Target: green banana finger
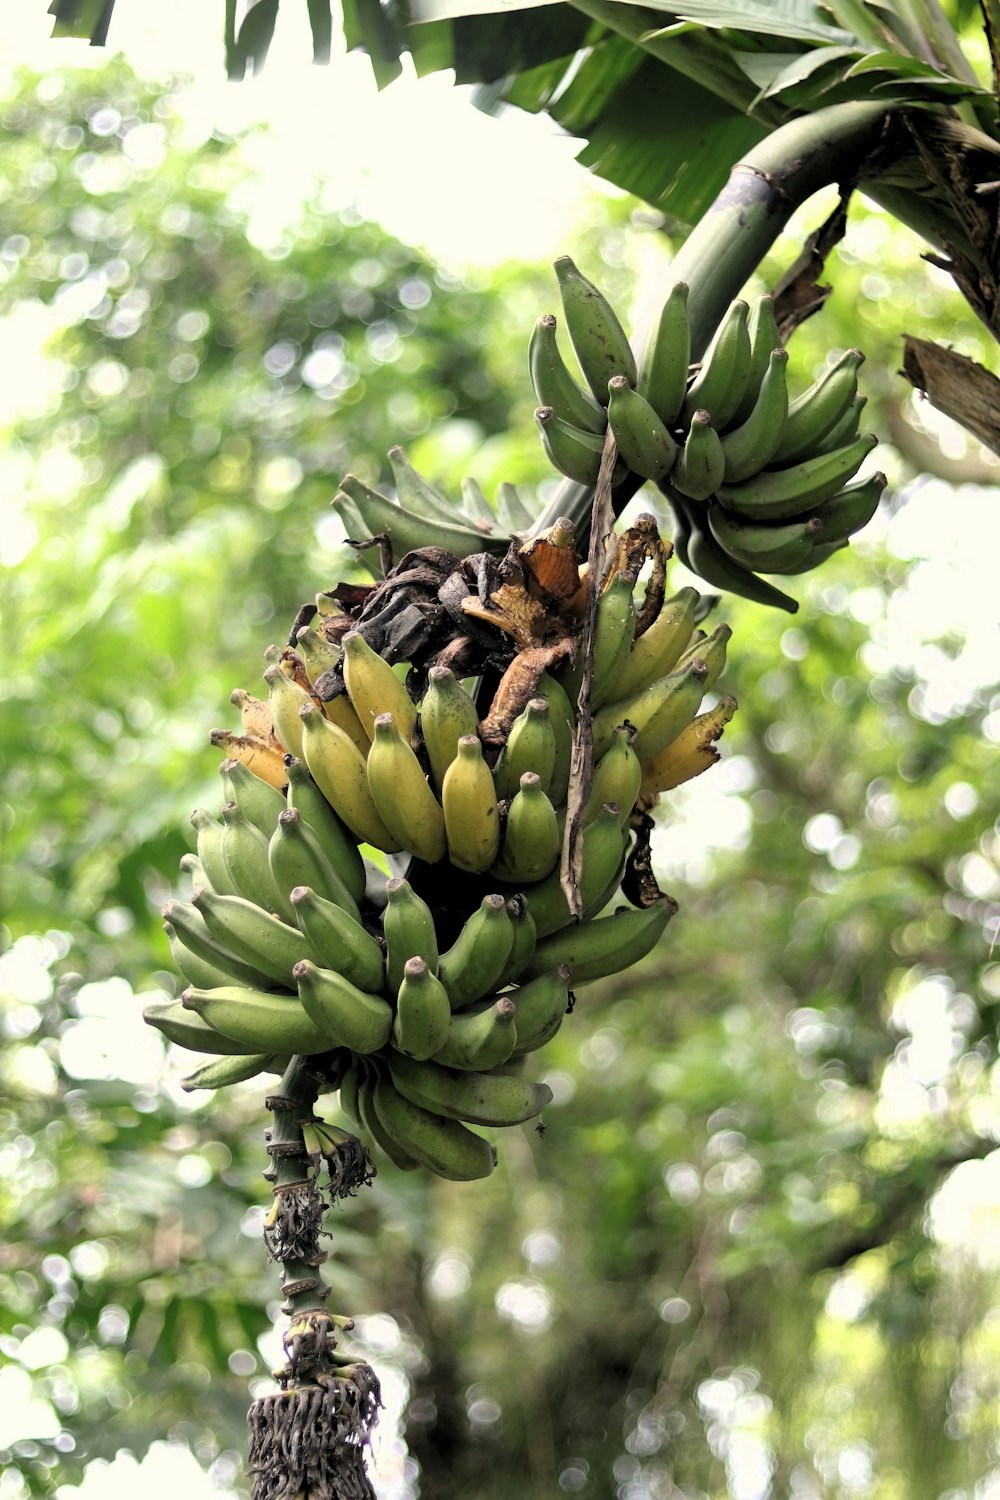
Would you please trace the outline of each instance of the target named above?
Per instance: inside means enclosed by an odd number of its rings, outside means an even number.
[[[223,823],[222,849],[228,873],[237,894],[268,911],[275,911],[284,916],[290,916],[286,896],[277,886],[271,871],[268,855],[269,840],[259,829],[248,821],[235,803],[230,803],[222,808]]]
[[[247,1050],[294,1055],[313,1055],[330,1050],[335,1043],[309,1019],[297,998],[291,995],[247,989],[237,986],[228,986],[210,990],[188,989],[183,992],[181,1002],[185,1008],[198,1015],[222,1036],[245,1045]]]
[[[664,897],[652,906],[642,909],[621,908],[609,916],[569,927],[540,941],[527,970],[528,974],[544,975],[554,965],[565,964],[570,969],[572,986],[581,985],[623,971],[652,951],[678,906],[670,897]]]
[[[515,1019],[518,1005],[510,995],[503,995],[490,1004],[466,1014],[452,1015],[444,1042],[435,1050],[434,1059],[439,1065],[467,1071],[487,1072],[505,1062],[512,1055],[517,1039]]]
[[[475,528],[487,534],[497,531],[497,518],[481,487],[474,478],[467,476],[460,481],[460,489],[462,497],[462,510],[465,517],[472,523]]]
[[[621,808],[624,819],[629,816],[638,797],[642,780],[642,765],[633,747],[634,729],[623,724],[614,728],[611,745],[594,765],[591,787],[583,815],[584,825],[592,821],[605,803],[613,803]]]
[[[398,852],[403,846],[392,837],[379,815],[368,784],[366,758],[346,733],[328,720],[311,704],[301,714],[303,726],[303,755],[307,766],[319,789],[337,814],[361,843],[367,843],[386,852]]]
[[[282,1073],[288,1058],[269,1054],[246,1054],[216,1058],[202,1064],[181,1080],[181,1088],[187,1092],[203,1089],[217,1089],[248,1080],[264,1072]]]
[[[657,617],[644,633],[633,641],[627,657],[618,670],[616,682],[615,696],[618,701],[630,696],[671,671],[681,655],[694,627],[696,607],[700,597],[696,589],[687,585],[672,598],[664,602]]]
[[[774,456],[783,434],[788,411],[787,370],[788,355],[786,350],[779,348],[773,351],[763,377],[756,400],[745,420],[722,435],[720,441],[724,463],[724,480],[728,483],[739,482],[760,471]]]
[[[635,752],[641,761],[657,752],[649,747],[656,741],[658,749],[671,740],[696,713],[705,690],[706,666],[684,661],[683,656],[674,671],[655,681],[630,698],[606,705],[593,717],[593,743],[595,757],[602,758],[611,747],[616,729],[627,722],[636,731]]]
[[[293,920],[295,915],[290,903],[290,891],[300,885],[310,886],[326,899],[337,904],[356,920],[360,922],[360,912],[357,904],[316,834],[296,808],[291,807],[282,812],[269,844],[268,854],[271,871],[276,885]]]
[[[356,841],[325,797],[309,771],[304,759],[290,758],[287,763],[288,780],[287,805],[299,813],[301,819],[314,833],[324,853],[354,901],[359,903],[365,895],[366,875],[364,861]]]
[[[515,1125],[537,1116],[551,1100],[553,1091],[547,1086],[507,1074],[447,1069],[434,1062],[417,1064],[409,1059],[390,1055],[388,1061],[390,1077],[398,1092],[412,1103],[438,1116],[480,1125],[498,1127]]]
[[[577,427],[603,435],[608,419],[602,405],[578,385],[564,361],[556,337],[557,319],[551,315],[545,315],[536,322],[529,344],[529,370],[532,386],[539,406],[550,406],[562,418]]]
[[[421,957],[434,975],[438,972],[439,953],[435,920],[432,910],[405,878],[395,877],[387,882],[385,889],[387,902],[383,915],[383,929],[386,945],[386,977],[390,994],[395,995],[402,982],[406,963],[413,957]]]
[[[233,953],[210,932],[203,917],[191,903],[169,900],[162,909],[162,917],[174,930],[177,942],[189,953],[213,969],[225,973],[227,982],[238,981],[252,988],[266,988],[274,984],[272,978]]]
[[[423,1109],[400,1095],[386,1074],[381,1074],[374,1086],[374,1107],[380,1124],[406,1153],[437,1175],[450,1180],[467,1181],[489,1176],[496,1164],[496,1152],[491,1144],[457,1121],[439,1116]]]
[[[559,859],[561,840],[559,824],[554,807],[544,791],[539,777],[530,771],[521,775],[519,791],[510,801],[500,853],[490,872],[499,880],[520,885],[541,880],[551,871]]]
[[[746,421],[758,397],[772,353],[781,347],[782,343],[775,316],[773,295],[766,293],[755,300],[750,309],[747,326],[750,342],[750,371],[743,398],[730,420],[730,426],[735,427]]]
[[[290,892],[290,900],[298,925],[306,941],[309,956],[323,968],[335,969],[360,989],[373,994],[381,991],[385,978],[385,966],[381,948],[375,938],[339,904],[326,900],[308,886],[297,886]]]
[[[694,501],[705,501],[715,492],[724,478],[725,462],[719,434],[713,425],[713,415],[706,409],[699,408],[693,413],[683,446],[679,449],[676,460],[670,474],[670,484]]]
[[[235,801],[246,818],[269,838],[274,829],[279,815],[286,806],[285,798],[277,789],[253,774],[243,762],[230,758],[223,762],[220,771],[224,771],[230,794],[227,800]]]
[[[631,835],[620,826],[621,810],[613,803],[603,808],[583,830],[583,870],[580,882],[580,892],[584,919],[607,904],[621,880]],[[560,870],[558,865],[550,875],[527,890],[526,894],[539,941],[573,920],[560,881]],[[535,962],[533,958],[524,972],[534,971]]]
[[[546,405],[538,407],[534,414],[544,451],[554,467],[569,478],[588,486],[596,484],[604,446],[604,438],[567,422],[557,414],[554,408]]]
[[[497,488],[497,519],[500,525],[511,533],[529,530],[534,524],[536,513],[521,497],[515,485],[507,482],[500,482]]]
[[[785,566],[795,566],[811,552],[813,543],[823,531],[823,523],[816,515],[806,520],[786,523],[751,522],[731,514],[715,503],[709,503],[707,516],[709,527],[716,542],[735,561],[750,569],[770,573],[782,573]]]
[[[242,897],[222,896],[207,890],[194,892],[191,903],[201,915],[210,933],[223,945],[238,953],[256,969],[273,981],[290,988],[292,967],[305,955],[306,945],[300,929],[290,926]]]
[[[614,375],[624,374],[633,386],[637,375],[635,359],[620,321],[603,293],[579,271],[569,256],[561,256],[554,262],[567,329],[582,371],[596,399],[602,406],[606,404],[608,380]]]
[[[194,953],[183,944],[176,930],[171,922],[163,922],[175,968],[187,982],[206,989],[231,982],[233,975]]]
[[[246,1045],[222,1035],[193,1012],[185,1008],[180,1000],[152,1002],[143,1009],[144,1021],[160,1031],[169,1041],[193,1051],[224,1056],[246,1057],[252,1051]]]
[[[509,800],[515,797],[521,784],[521,778],[527,772],[535,773],[544,792],[552,785],[557,752],[555,729],[551,719],[548,701],[543,698],[532,698],[512,725],[505,745],[492,773],[497,799]]]
[[[390,1162],[400,1170],[409,1171],[417,1170],[422,1163],[408,1150],[402,1140],[384,1126],[375,1106],[375,1093],[381,1072],[369,1066],[359,1070],[359,1079],[355,1099],[359,1123]]]
[[[748,303],[738,300],[730,304],[704,354],[699,372],[688,389],[682,408],[682,418],[687,423],[692,422],[696,413],[702,409],[709,411],[717,428],[722,431],[730,424],[744,400],[751,377],[751,346],[748,324]]]
[[[534,920],[530,912],[526,896],[520,891],[507,899],[505,907],[512,924],[513,939],[510,953],[502,973],[498,981],[498,985],[506,986],[515,982],[523,972],[534,950],[536,935]]]
[[[419,708],[420,733],[427,751],[434,785],[441,791],[446,771],[456,756],[459,738],[477,733],[479,717],[474,701],[449,668],[435,665],[428,672],[427,686]]]
[[[546,972],[537,975],[520,986],[512,995],[517,1007],[516,1022],[517,1036],[512,1056],[518,1056],[537,1050],[547,1043],[559,1030],[567,1013],[571,970],[566,964],[558,964]]]
[[[448,993],[422,957],[409,958],[404,967],[403,978],[398,990],[395,1015],[392,1027],[392,1042],[400,1052],[418,1061],[423,1061],[435,1055],[447,1041],[452,1015]]]
[[[555,738],[556,750],[551,782],[547,792],[555,806],[565,804],[571,767],[575,719],[574,709],[565,691],[553,676],[544,672],[536,685],[535,696],[546,699],[549,706],[549,716]]]
[[[402,447],[397,445],[390,449],[387,454],[392,471],[399,505],[404,509],[426,519],[455,524],[459,508],[411,465]]]
[[[225,862],[222,845],[223,827],[206,809],[198,808],[191,814],[190,821],[196,831],[197,841],[197,857],[212,888],[221,894],[238,894],[236,886],[229,873]]]
[[[710,584],[758,602],[774,606],[792,613],[798,612],[798,602],[729,557],[709,534],[697,527],[692,527],[687,548],[690,568]]]
[[[491,894],[483,898],[479,908],[467,919],[457,939],[440,958],[438,974],[448,993],[453,1010],[459,1010],[494,990],[503,975],[511,954],[514,938],[513,925],[507,911],[504,896]]]
[[[648,401],[630,386],[624,375],[612,377],[609,383],[608,422],[613,432],[620,456],[633,472],[646,480],[657,481],[669,472],[677,456],[677,446],[666,427]]]
[[[375,1052],[387,1044],[392,1028],[393,1011],[383,998],[362,991],[338,972],[322,968],[307,960],[302,960],[294,967],[293,976],[298,988],[302,1011],[325,1037],[327,1047],[340,1046],[363,1055]]]
[[[687,385],[691,347],[687,283],[676,282],[670,290],[647,341],[640,359],[635,388],[648,402],[664,424],[671,425],[680,413]]]
[[[398,562],[407,552],[429,546],[446,548],[457,556],[462,557],[485,550],[500,554],[506,551],[508,539],[437,519],[429,520],[403,509],[353,475],[346,475],[342,481],[341,488],[331,503],[341,516],[349,533],[358,531],[353,518],[356,513],[364,523],[365,530],[373,537],[384,533],[389,539],[394,562]]]
[[[817,516],[822,528],[818,540],[821,545],[840,543],[869,523],[876,513],[887,482],[885,474],[878,473],[868,479],[846,487],[839,491],[819,508]]]
[[[774,463],[786,466],[814,453],[816,446],[852,406],[857,393],[858,370],[865,357],[860,350],[853,349],[845,352],[836,363],[824,371],[812,386],[791,402],[782,438],[774,454]]]
[[[780,469],[767,469],[738,484],[720,484],[715,492],[724,508],[751,519],[778,520],[813,513],[816,507],[832,497],[854,475],[878,439],[872,434],[865,434],[842,448],[810,458]]]

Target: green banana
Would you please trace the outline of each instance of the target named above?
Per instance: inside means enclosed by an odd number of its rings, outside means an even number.
[[[766,293],[755,300],[750,309],[748,320],[748,331],[750,342],[750,372],[743,398],[730,420],[730,426],[735,427],[747,420],[759,394],[773,352],[781,347],[782,343],[775,316],[773,295]]]
[[[476,735],[479,717],[474,701],[449,668],[435,665],[428,672],[427,686],[419,708],[420,733],[427,751],[433,781],[438,790],[442,790],[445,773],[457,754],[458,740],[463,736]]]
[[[470,734],[459,737],[457,755],[445,773],[441,790],[441,801],[450,863],[460,869],[474,873],[484,873],[495,861],[500,847],[500,820],[493,775],[483,758],[482,745],[477,735]]]
[[[447,992],[423,958],[416,956],[407,960],[397,996],[396,1011],[392,1027],[392,1041],[398,1051],[418,1061],[423,1061],[435,1055],[446,1042],[452,1019],[451,1007]]]
[[[383,998],[363,991],[338,972],[320,967],[308,960],[302,960],[294,967],[293,976],[298,988],[302,1011],[327,1039],[327,1046],[340,1046],[362,1055],[376,1052],[388,1043],[393,1021],[392,1009]]]
[[[633,645],[635,626],[635,606],[634,595],[636,572],[623,568],[618,570],[602,591],[597,604],[593,643],[593,666],[590,705],[596,710],[613,695],[619,696],[618,678]]]
[[[235,801],[246,818],[268,837],[273,832],[278,816],[286,806],[285,799],[277,789],[254,775],[243,762],[231,758],[224,761],[219,771],[223,769],[229,792],[228,800]]]
[[[840,543],[869,523],[877,511],[883,491],[887,482],[885,474],[877,473],[868,479],[847,486],[839,491],[819,508],[817,516],[823,528],[818,539],[821,544]]]
[[[575,482],[590,486],[597,482],[605,438],[566,422],[551,406],[539,406],[534,413],[544,451],[554,467]]]
[[[784,432],[773,457],[774,464],[786,466],[815,453],[816,446],[853,405],[857,392],[858,370],[865,357],[859,349],[852,349],[845,352],[832,366],[828,367],[808,389],[790,402]]]
[[[291,927],[253,903],[237,896],[220,896],[208,890],[194,892],[191,903],[201,915],[210,933],[223,946],[238,954],[255,969],[276,983],[287,987],[291,987],[291,970],[308,950],[303,935],[297,927]]]
[[[552,314],[537,319],[529,344],[529,370],[532,386],[539,406],[551,406],[557,414],[574,426],[603,435],[608,419],[603,406],[577,383],[563,359],[556,336],[557,320]]]
[[[496,988],[509,961],[514,939],[513,925],[506,909],[505,898],[498,894],[491,894],[484,897],[479,907],[466,921],[457,939],[440,957],[438,976],[447,990],[453,1011],[462,1009]]]
[[[299,684],[285,674],[280,665],[274,663],[266,669],[263,676],[268,686],[268,704],[277,736],[286,753],[300,757],[302,753],[302,731],[299,713],[304,704],[312,704],[312,697]]]
[[[346,733],[325,719],[316,707],[312,704],[302,710],[303,738],[303,755],[308,769],[320,790],[335,812],[361,843],[367,843],[386,852],[397,852],[403,847],[392,836],[379,815],[368,784],[366,759]]]
[[[461,480],[460,487],[463,503],[463,512],[475,527],[486,533],[495,531],[497,519],[481,487],[475,479],[467,476]]]
[[[298,812],[303,823],[311,829],[342,882],[355,902],[360,902],[365,895],[366,875],[364,860],[356,842],[323,794],[310,773],[304,760],[289,757],[286,769],[288,773],[287,805]]]
[[[642,765],[632,745],[634,735],[631,728],[623,724],[614,728],[611,745],[594,765],[591,786],[583,816],[584,825],[592,821],[604,804],[610,802],[619,806],[625,819],[630,815],[638,797],[642,778]]]
[[[513,483],[501,482],[497,488],[497,518],[500,525],[513,533],[528,530],[534,525],[535,512],[521,497]]]
[[[708,524],[714,539],[729,556],[747,568],[768,573],[782,573],[786,565],[795,566],[811,552],[814,541],[823,530],[823,523],[816,515],[806,520],[783,523],[753,522],[727,512],[713,501],[708,508]]]
[[[351,631],[343,640],[343,673],[348,695],[369,738],[374,738],[374,721],[379,714],[391,713],[398,729],[408,742],[416,726],[417,709],[405,687],[388,662],[371,648],[360,631]]]
[[[498,800],[509,800],[516,796],[523,774],[530,771],[537,776],[543,791],[547,791],[553,781],[557,749],[555,730],[551,719],[548,700],[538,697],[530,700],[511,726],[507,741],[495,766],[492,774]]]
[[[730,424],[744,400],[751,378],[751,343],[748,328],[749,309],[746,302],[738,300],[730,304],[703,355],[700,370],[688,389],[682,407],[683,423],[691,423],[699,410],[708,410],[717,430],[723,430]]]
[[[443,812],[410,745],[397,726],[392,713],[380,713],[374,719],[374,737],[367,761],[368,784],[379,815],[396,843],[430,865],[446,858],[447,846]]]
[[[222,848],[223,826],[206,809],[198,808],[191,814],[190,821],[197,834],[197,857],[212,888],[221,894],[237,894],[237,889],[227,869]]]
[[[751,519],[778,520],[810,513],[840,490],[854,474],[878,440],[873,434],[864,434],[844,447],[810,458],[780,469],[767,469],[738,484],[720,484],[716,491],[717,498],[726,509]]]
[[[713,418],[708,410],[700,408],[694,412],[684,441],[669,477],[671,485],[693,500],[704,501],[716,491],[724,476],[725,462],[719,434],[713,425]]]
[[[342,1111],[356,1124],[365,1129],[361,1114],[359,1096],[361,1079],[366,1069],[362,1060],[349,1053],[352,1058],[352,1063],[345,1071],[339,1083],[339,1104]]]
[[[485,1072],[507,1061],[514,1049],[517,1037],[516,1022],[517,1005],[511,996],[505,994],[482,1008],[476,1007],[474,1012],[452,1016],[444,1042],[435,1050],[434,1059],[439,1065],[466,1071]]]
[[[647,480],[657,481],[669,472],[677,456],[677,445],[661,419],[646,398],[630,386],[625,376],[619,375],[610,379],[607,419],[615,438],[620,456],[632,472]]]
[[[534,950],[536,938],[534,920],[530,912],[526,896],[519,892],[508,898],[505,907],[512,924],[513,936],[511,950],[498,984],[505,986],[514,983],[524,970]]]
[[[197,855],[189,852],[183,855],[179,863],[180,870],[187,875],[192,890],[211,888],[211,883],[208,878],[203,866]]]
[[[555,809],[542,787],[541,779],[534,772],[525,772],[520,779],[520,789],[510,801],[501,849],[490,873],[500,880],[520,885],[541,880],[553,869],[559,859],[561,844],[561,834]]]
[[[593,717],[593,733],[594,757],[603,757],[611,747],[616,727],[628,722],[637,732],[634,750],[641,761],[647,758],[676,735],[697,711],[704,692],[705,667],[689,663],[658,679],[631,697],[606,705]]]
[[[696,589],[687,585],[662,605],[659,614],[643,634],[633,640],[628,655],[618,670],[615,693],[619,701],[632,695],[672,670],[683,651],[694,626],[696,608],[700,597]]]
[[[489,535],[474,528],[423,517],[403,509],[353,475],[346,475],[332,502],[350,533],[357,530],[353,517],[358,516],[371,536],[386,535],[389,539],[394,562],[398,562],[407,552],[427,546],[444,547],[460,558],[486,550],[502,555],[507,549],[507,539],[496,535]]]
[[[390,448],[387,455],[392,470],[398,502],[402,509],[427,519],[455,525],[458,508],[439,490],[413,467],[402,448],[398,445]]]
[[[849,541],[845,539],[825,545],[819,542],[813,544],[810,551],[804,560],[796,566],[786,566],[783,570],[784,576],[788,576],[800,574],[813,570],[835,553],[849,546]]]
[[[608,381],[615,374],[624,374],[634,386],[637,374],[635,360],[626,335],[611,305],[598,288],[581,273],[569,256],[561,256],[554,263],[567,329],[582,371],[596,399],[602,406],[606,404]]]
[[[227,869],[236,893],[268,911],[276,911],[283,916],[290,915],[285,893],[281,892],[276,885],[268,862],[268,839],[260,830],[248,821],[235,803],[224,805],[222,812],[224,827],[222,839],[222,849]]]
[[[623,832],[620,821],[621,811],[614,803],[601,810],[583,830],[583,869],[579,886],[584,920],[593,911],[600,910],[610,898],[620,881],[630,840],[628,831]],[[526,893],[530,911],[535,922],[537,939],[542,939],[573,920],[560,883],[560,869],[558,865],[544,880],[531,887]],[[534,970],[534,958],[525,969],[525,975]]]
[[[231,982],[232,975],[215,964],[199,956],[185,946],[172,923],[167,920],[164,924],[174,966],[188,983],[207,988],[213,987]]]
[[[798,602],[729,557],[712,537],[698,527],[692,527],[688,536],[686,564],[709,584],[761,603],[784,609],[790,613],[798,612]]]
[[[189,1050],[223,1056],[246,1057],[249,1049],[243,1044],[222,1035],[190,1010],[186,1009],[180,1000],[154,1002],[144,1007],[143,1016],[145,1021],[160,1031],[170,1041]]]
[[[266,987],[274,983],[272,979],[234,954],[211,934],[202,916],[191,903],[169,900],[162,909],[163,920],[174,929],[175,942],[181,946],[195,959],[224,974],[227,982],[238,981],[252,988]]]
[[[551,782],[547,792],[555,806],[565,804],[567,793],[572,760],[575,719],[574,708],[565,691],[554,677],[544,672],[536,684],[535,696],[547,700],[549,707],[549,716],[555,738],[556,750]]]
[[[295,649],[302,660],[309,679],[313,683],[325,673],[339,665],[341,654],[339,647],[326,637],[310,626],[302,626],[295,635]]]
[[[359,1071],[359,1077],[355,1100],[359,1123],[390,1162],[400,1170],[409,1171],[417,1170],[421,1164],[392,1133],[384,1127],[375,1106],[375,1090],[381,1073],[378,1069],[367,1067]]]
[[[437,974],[439,957],[436,927],[432,910],[405,878],[397,877],[388,881],[385,887],[387,902],[383,915],[383,930],[386,946],[386,979],[390,994],[395,995],[403,979],[406,964],[413,956],[422,958],[432,973]]]
[[[404,1098],[435,1115],[479,1125],[498,1127],[516,1125],[536,1116],[551,1102],[552,1091],[546,1084],[532,1082],[507,1074],[446,1069],[435,1062],[421,1064],[390,1054],[388,1062],[390,1076],[395,1087]]]
[[[739,482],[750,477],[764,467],[774,456],[784,431],[788,408],[787,377],[788,353],[782,347],[772,352],[759,389],[756,401],[744,421],[721,435],[720,442],[724,463],[724,480],[728,483]]]
[[[303,885],[310,886],[326,899],[339,905],[357,921],[361,921],[359,908],[332,861],[326,853],[320,839],[295,807],[282,811],[269,844],[268,855],[272,875],[292,919],[294,915],[290,903],[289,894],[293,888]]]
[[[861,417],[868,398],[859,394],[848,407],[839,421],[835,423],[823,438],[815,444],[811,451],[814,456],[845,446],[859,435]]]
[[[216,1089],[249,1080],[263,1072],[283,1072],[288,1058],[265,1053],[226,1056],[205,1062],[181,1080],[181,1088],[187,1092],[203,1089]]]
[[[711,633],[698,641],[679,661],[678,670],[686,669],[693,661],[700,661],[705,665],[706,671],[702,687],[703,694],[712,690],[721,676],[725,666],[728,643],[732,635],[731,627],[726,622],[720,622]],[[644,761],[677,736],[672,733],[668,739],[640,757]],[[660,739],[654,718],[646,743],[654,743]]]
[[[691,347],[687,283],[676,282],[672,287],[649,335],[639,362],[636,389],[647,400],[662,422],[670,426],[679,415],[687,386]]]
[[[569,927],[540,941],[526,972],[530,975],[545,975],[556,965],[565,964],[571,971],[571,985],[581,985],[623,971],[652,951],[677,908],[673,899],[665,896],[653,905],[643,909],[621,908],[609,916]]]
[[[292,995],[267,992],[235,986],[226,986],[208,990],[189,988],[180,997],[184,1007],[200,1017],[222,1036],[245,1045],[248,1051],[287,1054],[313,1055],[330,1050],[336,1044],[309,1019],[299,1001]]]
[[[297,922],[309,950],[308,955],[324,968],[335,969],[358,988],[369,993],[381,991],[385,978],[385,966],[380,945],[362,925],[339,904],[325,899],[308,886],[301,885],[291,890],[290,900]]]
[[[512,1056],[519,1056],[537,1050],[547,1043],[559,1030],[567,1012],[571,971],[567,965],[559,964],[546,972],[535,976],[519,987],[512,995],[517,1007],[516,1022],[517,1036]]]
[[[449,1180],[466,1181],[488,1176],[496,1164],[495,1147],[456,1120],[443,1118],[423,1109],[400,1095],[386,1074],[381,1074],[374,1086],[374,1110],[382,1127],[403,1152],[436,1174]]]

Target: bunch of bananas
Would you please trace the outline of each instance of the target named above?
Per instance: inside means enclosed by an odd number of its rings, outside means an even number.
[[[710,767],[736,700],[724,697],[699,712],[724,667],[730,627],[698,628],[710,603],[690,586],[665,599],[664,572],[637,598],[636,545],[668,555],[651,518],[642,518],[611,557],[594,609],[590,691],[595,768],[582,813],[581,921],[574,920],[559,877],[580,680],[571,645],[587,607],[590,582],[562,525],[548,537],[513,545],[505,579],[487,599],[467,598],[468,615],[504,619],[516,637],[528,616],[550,645],[515,648],[482,717],[466,681],[441,659],[418,670],[384,659],[349,614],[336,615],[330,594],[318,596],[319,627],[297,620],[294,639],[266,668],[267,701],[236,690],[242,731],[213,730],[212,741],[225,752],[221,819],[202,808],[191,815],[198,845],[181,863],[193,885],[191,898],[169,901],[162,912],[175,963],[189,985],[180,999],[147,1006],[146,1019],[176,1043],[210,1055],[184,1083],[187,1088],[214,1088],[282,1068],[290,1055],[310,1055],[345,1109],[392,1162],[461,1181],[486,1175],[495,1163],[494,1147],[471,1126],[509,1126],[535,1117],[552,1097],[548,1088],[521,1075],[522,1060],[558,1032],[575,987],[626,968],[653,949],[676,906],[656,890],[640,904],[599,916],[619,887],[644,814],[662,793]],[[413,554],[371,593],[427,572],[410,566]],[[534,593],[510,582],[522,561]]]
[[[577,483],[595,484],[608,425],[619,454],[614,484],[631,475],[657,484],[675,514],[675,547],[683,562],[713,586],[794,611],[797,603],[758,575],[807,572],[840,548],[873,517],[886,482],[882,473],[849,484],[876,442],[874,435],[859,433],[865,398],[858,394],[857,373],[864,355],[850,349],[806,390],[790,400],[786,380],[787,354],[781,344],[771,295],[731,303],[700,363],[692,367],[687,285],[674,284],[638,363],[617,315],[603,294],[564,255],[555,264],[566,327],[589,390],[579,384],[565,363],[556,340],[556,317],[539,318],[528,349],[531,379],[539,405],[535,413],[544,449],[554,466]]]

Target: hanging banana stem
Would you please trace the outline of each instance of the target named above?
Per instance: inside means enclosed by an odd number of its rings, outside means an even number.
[[[701,357],[726,311],[794,213],[818,189],[833,183],[852,184],[864,174],[864,166],[880,145],[892,107],[885,104],[849,103],[832,106],[789,121],[768,135],[733,167],[728,183],[696,225],[670,265],[670,281],[687,283],[692,360]],[[536,523],[534,534],[542,533],[560,515],[574,521],[581,543],[586,534],[593,497],[593,487],[568,481],[562,484]],[[615,510],[618,514],[637,487],[623,484],[614,493]],[[889,159],[910,149],[908,144],[879,154],[878,168],[884,169]]]
[[[248,1411],[253,1500],[276,1500],[289,1495],[309,1494],[310,1500],[375,1500],[363,1455],[381,1403],[377,1378],[368,1365],[337,1353],[337,1330],[352,1328],[351,1320],[330,1313],[325,1304],[330,1291],[319,1270],[327,1255],[319,1243],[323,1219],[329,1205],[317,1182],[320,1164],[327,1162],[331,1197],[343,1196],[372,1181],[373,1168],[365,1150],[356,1138],[314,1119],[314,1106],[323,1079],[305,1057],[292,1057],[276,1093],[266,1100],[274,1121],[266,1146],[272,1163],[265,1175],[272,1183],[273,1203],[264,1225],[264,1239],[269,1255],[282,1266],[283,1311],[290,1321],[282,1340],[287,1363],[273,1372],[280,1391],[257,1399]]]

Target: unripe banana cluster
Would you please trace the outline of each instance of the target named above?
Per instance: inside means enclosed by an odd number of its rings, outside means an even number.
[[[495,1164],[494,1146],[470,1126],[508,1126],[534,1118],[551,1098],[549,1088],[521,1076],[522,1061],[559,1031],[575,987],[624,969],[651,951],[676,907],[668,896],[599,916],[619,887],[635,835],[631,824],[665,791],[703,772],[719,757],[715,744],[736,707],[726,696],[700,710],[724,667],[729,626],[700,630],[706,603],[694,588],[637,597],[637,574],[616,554],[595,606],[590,699],[594,750],[593,784],[582,814],[582,921],[574,920],[559,878],[581,667],[565,652],[532,679],[501,735],[498,702],[511,687],[507,673],[483,719],[466,683],[442,662],[408,676],[420,686],[416,702],[408,690],[405,665],[390,665],[352,624],[339,634],[305,624],[265,672],[267,700],[236,690],[242,731],[213,731],[212,741],[225,752],[221,818],[201,808],[191,816],[198,847],[181,862],[194,888],[190,900],[171,900],[163,913],[173,957],[189,986],[180,999],[150,1005],[145,1017],[172,1041],[209,1055],[184,1086],[211,1089],[282,1068],[290,1055],[312,1055],[347,1112],[394,1164],[460,1180],[484,1177]],[[589,585],[573,549],[555,560],[571,571],[563,615],[577,630]],[[320,698],[316,684],[336,669],[344,691]]]
[[[877,440],[859,429],[866,398],[858,394],[857,373],[864,355],[850,349],[806,390],[790,400],[786,378],[787,354],[781,344],[771,295],[731,303],[700,363],[692,367],[687,285],[675,283],[638,363],[611,304],[566,256],[555,262],[566,328],[589,389],[580,386],[565,363],[557,343],[555,316],[539,318],[529,345],[530,375],[539,406],[535,413],[545,451],[555,467],[571,479],[590,485],[596,483],[607,427],[613,432],[619,456],[614,483],[620,483],[628,472],[657,484],[671,505],[676,521],[674,545],[683,562],[711,585],[793,611],[796,601],[757,575],[807,572],[845,545],[874,515],[887,479],[881,474],[849,484]]]

